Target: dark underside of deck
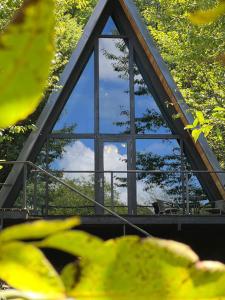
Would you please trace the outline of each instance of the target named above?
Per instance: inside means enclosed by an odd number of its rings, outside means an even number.
[[[128,220],[145,230],[155,237],[176,240],[188,244],[197,252],[201,259],[214,260],[219,260],[225,263],[225,216],[223,215],[192,216],[178,215],[163,215],[157,216],[123,216]],[[124,225],[123,222],[112,216],[85,216],[81,218],[82,224],[79,228],[104,239],[116,238],[120,236],[133,234],[143,236],[136,229],[132,228],[128,225]],[[12,212],[8,211],[1,211],[0,215],[3,227],[5,227],[23,222],[41,219],[38,217],[30,216],[24,211],[16,211]],[[65,218],[61,216],[55,216],[53,217],[48,217],[45,219]],[[64,259],[60,256],[62,260]]]

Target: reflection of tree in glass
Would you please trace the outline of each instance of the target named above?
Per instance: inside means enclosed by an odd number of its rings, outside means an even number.
[[[128,48],[125,42],[121,39],[115,40],[115,46],[118,50],[118,54],[113,54],[106,50],[103,51],[103,55],[110,61],[114,71],[118,72],[118,77],[122,79],[129,80],[129,53]],[[167,128],[167,124],[161,114],[153,108],[146,108],[145,112],[142,113],[142,116],[138,117],[135,117],[135,121],[136,133],[145,133],[150,131],[155,132],[159,129],[163,127],[163,128]],[[133,68],[134,74],[134,82],[135,90],[134,92],[136,96],[145,96],[149,95],[149,101],[151,101],[151,94],[148,89],[148,88],[143,79],[136,64],[135,63]],[[121,127],[125,127],[126,129],[123,133],[129,133],[130,123],[129,117],[130,113],[128,110],[124,110],[121,106],[121,115],[126,116],[128,120],[125,122],[114,122],[114,124]],[[128,93],[128,90],[123,92]]]
[[[65,146],[69,145],[74,141],[70,139],[58,139],[50,138],[44,146],[43,146],[36,159],[36,164],[44,168],[50,168],[51,164],[58,159],[62,158]],[[54,134],[66,133],[70,133],[74,132],[75,125],[71,125],[60,130],[54,131]]]
[[[107,50],[102,48],[102,52],[106,59],[110,60],[111,62],[112,68],[113,66],[114,71],[118,72],[118,77],[122,79],[127,80],[129,77],[129,51],[125,42],[121,39],[112,39],[116,48],[117,48],[118,52],[119,53],[113,54],[115,53],[111,53]]]
[[[184,183],[184,176],[178,171],[181,171],[181,164],[180,147],[174,147],[172,153],[168,155],[163,155],[163,156],[151,153],[152,152],[144,153],[138,152],[136,158],[137,156],[137,170],[147,171],[150,170],[156,170],[167,171],[164,173],[152,173],[150,174],[146,172],[138,173],[137,180],[141,180],[145,182],[145,189],[150,190],[155,186],[159,187],[169,195],[181,199],[182,193],[182,180]],[[203,191],[197,179],[193,177],[189,179],[188,185],[189,187],[189,196],[193,197],[202,195]],[[188,169],[190,169],[190,166],[186,158],[183,158],[183,165]]]

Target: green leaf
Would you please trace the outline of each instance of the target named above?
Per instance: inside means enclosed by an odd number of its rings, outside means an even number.
[[[61,272],[61,278],[67,291],[69,291],[74,288],[77,281],[79,277],[79,272],[80,272],[78,264],[75,261],[74,263],[70,263],[65,266]]]
[[[193,123],[193,128],[197,126],[199,123],[199,119],[197,118],[196,117]]]
[[[45,247],[57,249],[71,254],[77,256],[81,256],[89,259],[90,260],[97,259],[102,260],[102,250],[103,242],[102,240],[87,233],[80,231],[68,231],[56,234],[51,236],[40,242],[36,243],[39,247]]]
[[[223,141],[223,136],[221,130],[218,128],[216,128],[216,134],[219,141]]]
[[[217,120],[225,121],[225,113],[223,112],[216,112],[212,113],[212,115],[213,117],[219,119]]]
[[[73,217],[74,218],[69,218],[65,220],[59,220],[49,221],[41,220],[34,222],[30,223],[26,223],[9,227],[0,232],[0,241],[1,243],[12,240],[38,239],[43,238],[49,235],[53,234],[57,232],[66,230],[74,227],[80,224],[80,222],[79,218]]]
[[[213,128],[213,126],[212,125],[204,125],[204,127],[202,129],[203,132],[204,134],[206,138],[212,130]]]
[[[216,107],[212,110],[215,111],[220,111],[225,112],[225,108],[221,107]]]
[[[224,299],[225,295],[225,266],[219,263],[205,262],[200,262],[197,256],[188,246],[172,241],[166,241],[152,238],[143,240],[137,237],[124,237],[119,239],[105,242],[103,246],[103,255],[104,263],[98,260],[94,261],[90,261],[84,258],[80,261],[81,269],[80,280],[69,294],[77,300],[87,298],[94,300],[100,299],[104,300],[125,299],[130,300],[143,299],[151,299],[155,300],[168,299],[174,300],[215,299]]]
[[[0,128],[4,128],[13,124],[25,118],[35,110],[41,99],[48,75],[50,66],[54,51],[53,41],[54,33],[54,9],[53,0],[25,0],[22,6],[17,12],[15,16],[4,32],[0,36],[0,124]]]
[[[189,18],[193,24],[200,25],[205,25],[210,23],[216,20],[220,17],[225,14],[225,2],[223,1],[221,1],[218,5],[211,9],[205,10],[206,11],[200,10],[195,12],[191,14],[189,14]]]
[[[200,111],[196,111],[196,115],[198,120],[199,120],[200,125],[203,125],[205,121],[203,113]]]
[[[192,136],[195,142],[197,142],[197,141],[199,137],[202,132],[202,129],[194,129],[192,132]]]
[[[28,298],[49,299],[64,299],[64,287],[62,282],[59,276],[51,265],[47,260],[40,250],[33,246],[20,242],[12,242],[1,245],[0,258],[0,278],[6,282],[12,287],[24,292]]]

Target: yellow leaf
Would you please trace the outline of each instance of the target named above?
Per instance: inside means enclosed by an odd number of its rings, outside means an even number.
[[[54,48],[53,44],[54,32],[54,9],[53,0],[25,0],[22,6],[18,11],[12,21],[0,36],[0,128],[4,128],[14,124],[20,120],[24,119],[35,110],[41,99],[48,75]]]
[[[103,242],[102,240],[87,233],[80,231],[68,231],[60,233],[57,233],[48,237],[44,240],[35,244],[41,247],[45,247],[52,248],[66,252],[76,256],[81,256],[89,259],[90,260],[94,260],[98,259],[103,262],[102,251]]]
[[[47,260],[40,250],[33,246],[20,242],[12,242],[1,245],[0,258],[0,278],[6,282],[11,286],[23,292],[26,296],[26,298],[36,298],[45,300],[48,299],[64,299],[64,292],[65,294],[64,286],[58,274]]]
[[[192,132],[192,136],[195,142],[197,142],[197,141],[199,137],[202,132],[202,129],[194,129]]]
[[[26,223],[9,227],[0,232],[0,242],[2,243],[8,241],[15,240],[38,239],[43,238],[52,234],[72,228],[80,224],[80,222],[79,218],[73,217],[74,218],[69,218],[65,220],[57,220],[49,221],[41,220],[34,222],[30,223]]]

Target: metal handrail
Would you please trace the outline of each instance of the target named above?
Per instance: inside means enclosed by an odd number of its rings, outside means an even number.
[[[113,188],[114,174],[159,174],[178,174],[183,175],[183,181],[185,190],[184,193],[186,196],[183,200],[183,213],[190,214],[190,206],[191,204],[189,196],[189,176],[191,175],[203,173],[204,174],[216,173],[225,174],[224,170],[217,171],[211,170],[212,171],[204,170],[189,170],[185,169],[163,170],[133,170],[119,171],[115,170],[115,171],[110,170],[106,171],[102,170],[103,171],[93,171],[87,170],[89,171],[80,170],[82,171],[62,170],[45,170],[31,162],[27,161],[3,161],[2,164],[24,164],[24,178],[23,191],[24,207],[26,207],[26,182],[25,178],[27,178],[27,164],[32,166],[34,168],[30,172],[39,173],[43,173],[51,177],[68,188],[82,197],[88,200],[107,211],[118,218],[125,219],[115,212],[114,211],[115,206],[113,202],[114,202],[114,193]],[[111,206],[107,206],[100,203],[80,192],[75,188],[71,187],[71,185],[67,183],[52,174],[59,174],[63,173],[88,174],[107,174],[111,175]],[[46,212],[49,207],[46,203]],[[104,176],[103,178],[103,185],[104,183]],[[125,223],[129,222],[127,219]],[[112,207],[109,210],[108,207]]]
[[[121,216],[115,212],[106,207],[102,204],[93,199],[79,191],[62,180],[53,175],[47,171],[38,166],[33,163],[29,161],[11,161],[7,164],[20,164],[29,165],[37,169],[49,177],[51,177],[52,178],[66,187],[70,190],[74,192],[87,200],[88,200],[98,206],[105,210],[109,213],[130,226],[143,234],[148,237],[153,237],[148,232],[136,225],[131,222],[125,218]],[[1,164],[6,164],[8,163],[4,161],[5,162],[1,162]],[[25,172],[27,175],[27,170]],[[25,193],[25,198],[26,196],[26,191]]]
[[[65,170],[61,169],[63,170],[51,170],[51,173],[91,173],[89,174],[95,173],[99,174],[104,173],[108,174],[113,173],[119,173],[117,174],[124,173],[145,173],[149,174],[154,173],[158,174],[159,173],[163,173],[174,174],[172,173],[187,174],[203,173],[210,174],[225,174],[225,171],[216,171],[198,170],[155,170],[128,170],[124,171],[114,170],[107,171],[103,170],[101,171],[97,170],[89,171],[91,170],[84,171],[86,170],[78,170],[80,171],[74,170]]]

